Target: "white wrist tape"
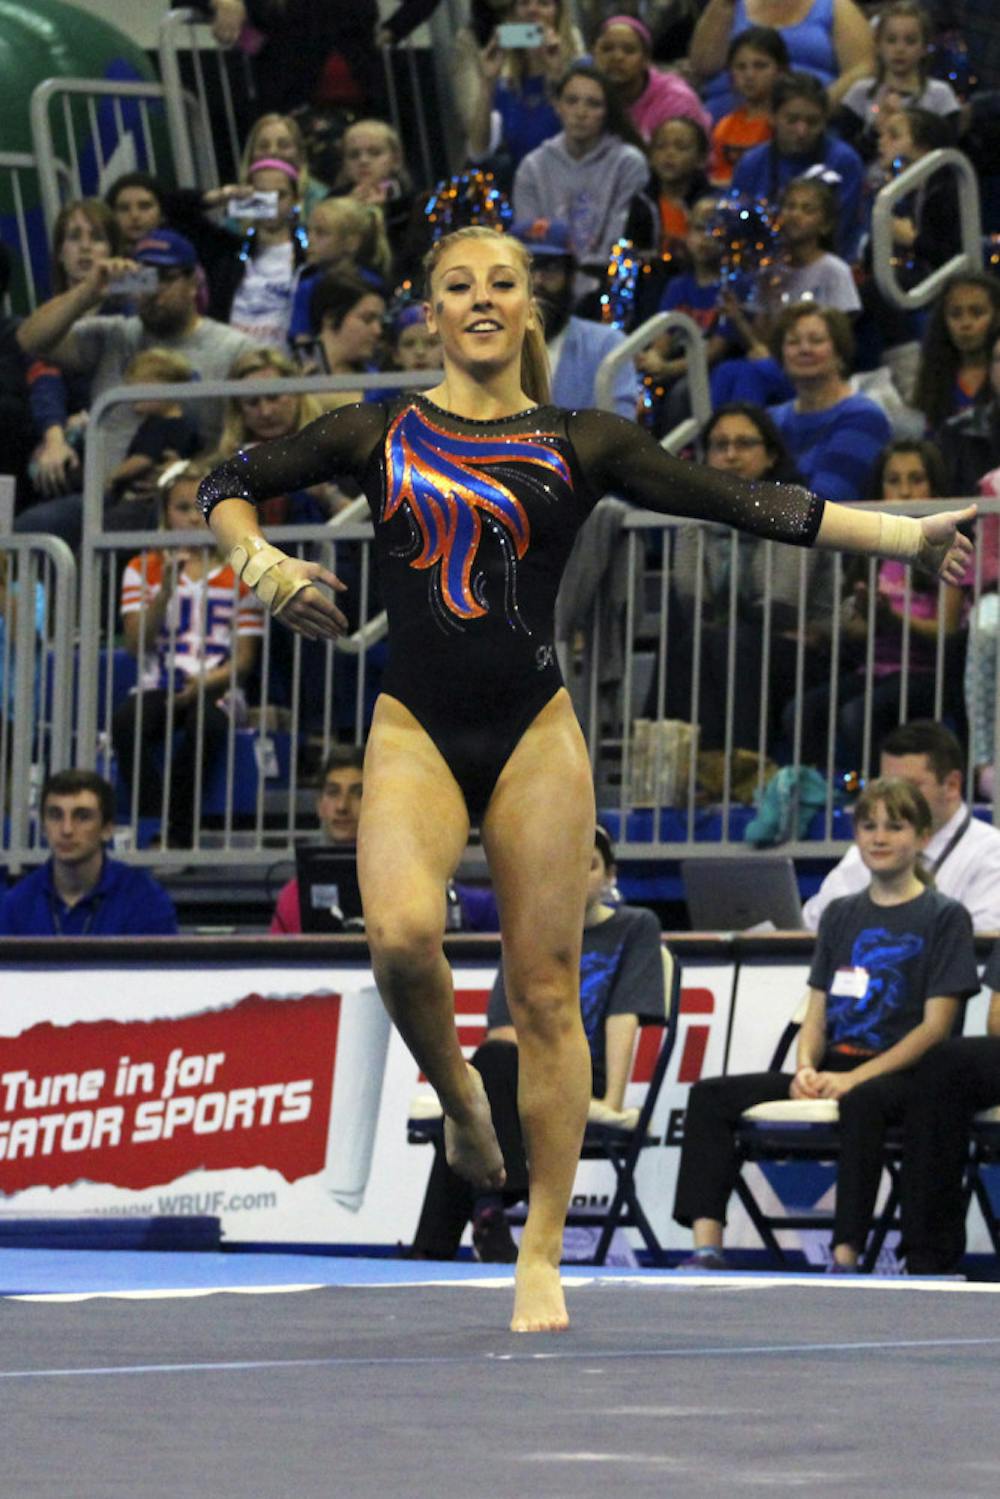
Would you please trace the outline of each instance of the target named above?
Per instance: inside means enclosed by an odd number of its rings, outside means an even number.
[[[919,520],[914,517],[883,513],[879,517],[880,525],[878,552],[881,556],[904,562],[916,559],[923,545],[923,531]]]
[[[228,559],[236,574],[261,600],[267,609],[276,616],[280,614],[295,595],[310,585],[307,579],[287,579],[277,571],[278,565],[287,559],[286,555],[260,537],[244,537],[232,547]]]

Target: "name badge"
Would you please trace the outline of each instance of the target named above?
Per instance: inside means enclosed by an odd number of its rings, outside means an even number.
[[[862,967],[844,967],[836,971],[830,991],[832,996],[863,999],[867,993],[869,982],[869,975],[868,970]]]

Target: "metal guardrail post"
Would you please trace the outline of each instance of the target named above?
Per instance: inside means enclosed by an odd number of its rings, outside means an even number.
[[[215,186],[218,182],[201,182],[195,164],[194,147],[189,127],[189,107],[186,102],[180,66],[179,32],[189,31],[193,51],[195,26],[199,23],[208,31],[204,16],[197,12],[181,9],[172,9],[161,19],[158,37],[158,58],[160,75],[164,90],[164,102],[177,182],[180,187]],[[211,129],[205,113],[205,101],[199,97],[196,107],[202,132],[211,140]]]
[[[679,335],[684,345],[688,361],[687,376],[693,415],[663,438],[660,444],[669,452],[676,452],[695,439],[712,414],[704,334],[692,318],[680,312],[662,312],[656,314],[627,336],[622,344],[608,354],[600,364],[595,379],[595,404],[603,410],[614,411],[614,384],[619,368],[630,361],[655,338],[667,331]]]
[[[952,148],[934,150],[908,167],[892,182],[886,185],[875,197],[872,215],[873,270],[878,288],[891,304],[914,311],[928,304],[952,275],[963,270],[981,270],[983,265],[982,224],[979,189],[975,169],[963,153]],[[957,174],[962,251],[927,276],[915,287],[907,291],[901,288],[893,262],[892,215],[895,205],[940,170],[951,168]]]

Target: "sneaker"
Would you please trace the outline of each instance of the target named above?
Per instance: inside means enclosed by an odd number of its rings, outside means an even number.
[[[502,1208],[490,1206],[477,1213],[472,1222],[472,1245],[475,1259],[482,1263],[500,1263],[509,1264],[517,1261],[518,1251]]]
[[[692,1255],[680,1262],[676,1268],[685,1271],[724,1271],[729,1268],[724,1252],[720,1249],[712,1247],[707,1247],[695,1251]]]

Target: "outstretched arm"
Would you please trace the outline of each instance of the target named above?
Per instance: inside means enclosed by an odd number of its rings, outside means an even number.
[[[956,529],[975,515],[975,506],[918,519],[846,507],[822,499],[801,486],[764,481],[747,481],[700,464],[682,461],[666,453],[653,438],[630,421],[604,412],[588,411],[571,414],[567,429],[590,489],[597,496],[611,490],[656,513],[720,522],[756,535],[796,545],[820,547],[913,562],[939,574],[946,583],[960,582],[973,547]]]
[[[359,404],[327,414],[292,437],[264,444],[226,460],[201,483],[198,499],[214,533],[238,576],[257,594],[272,613],[309,638],[335,638],[344,633],[348,623],[340,610],[315,584],[342,591],[345,587],[330,570],[289,557],[266,541],[258,523],[256,503],[271,496],[314,485],[341,474],[360,479],[383,426],[381,408]]]

